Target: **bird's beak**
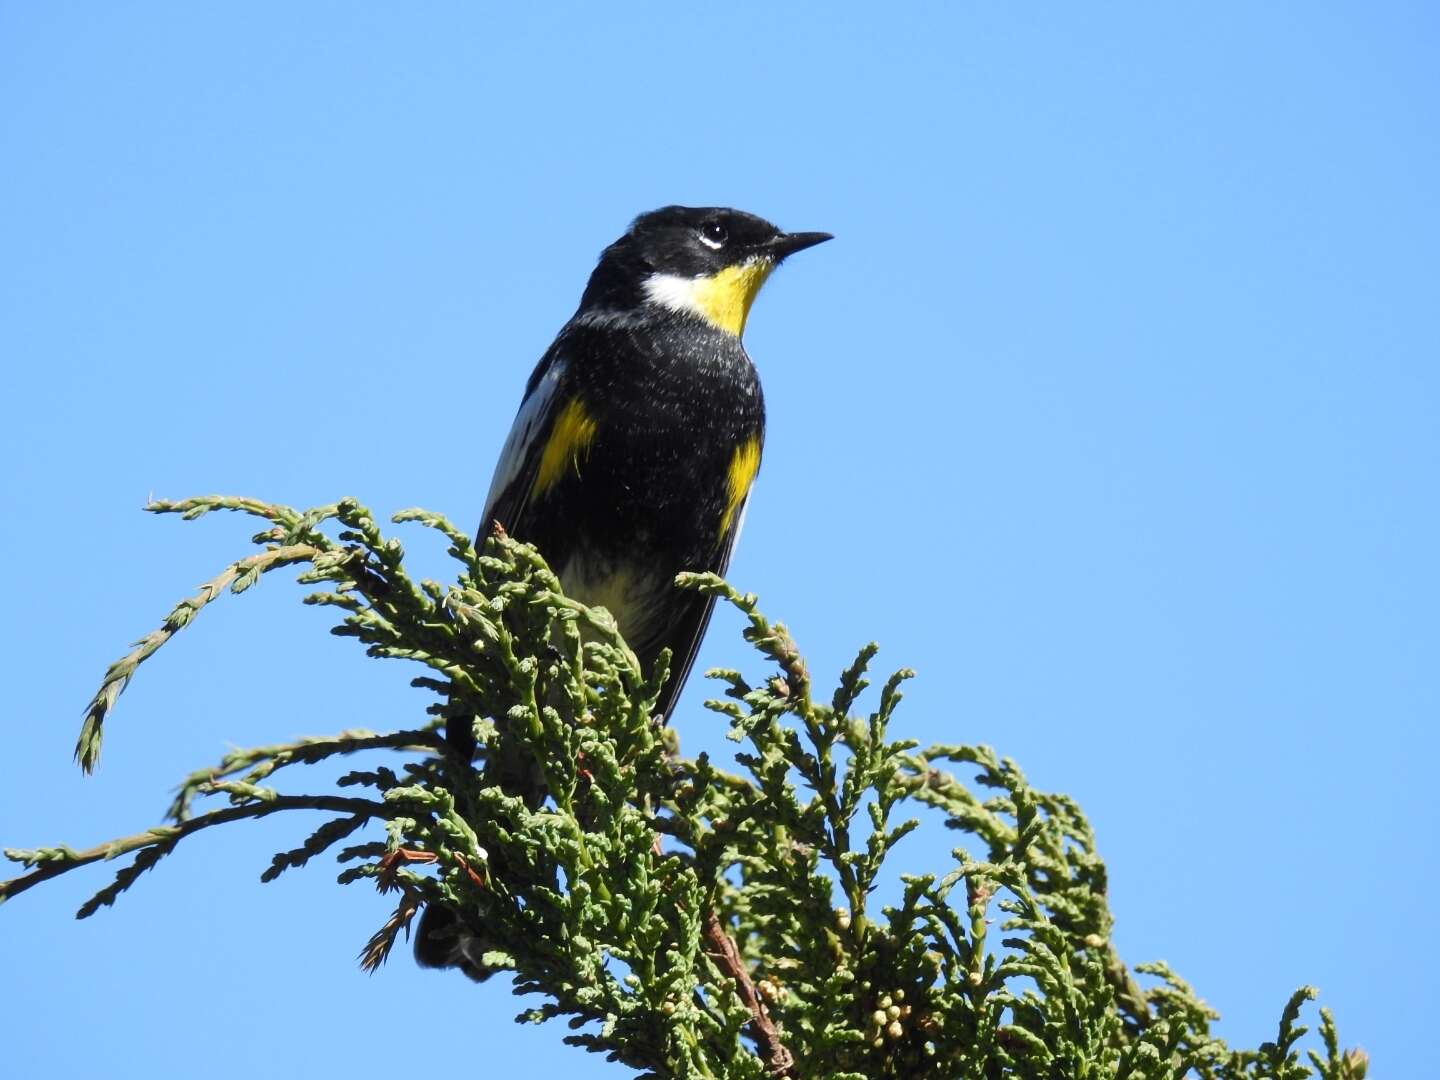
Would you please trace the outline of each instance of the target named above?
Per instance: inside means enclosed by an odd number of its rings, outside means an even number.
[[[833,239],[833,235],[825,232],[779,233],[766,244],[766,253],[776,260],[777,262],[794,253]]]

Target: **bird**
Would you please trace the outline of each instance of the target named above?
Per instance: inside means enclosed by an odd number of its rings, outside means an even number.
[[[757,215],[730,208],[671,205],[642,214],[600,255],[575,311],[535,366],[493,474],[480,527],[481,541],[498,525],[511,537],[533,545],[557,573],[566,595],[588,605],[605,607],[647,672],[666,648],[671,654],[670,675],[654,710],[667,721],[691,670],[715,600],[675,586],[680,571],[725,572],[740,534],[752,485],[759,471],[765,436],[765,412],[760,380],[741,340],[752,305],[769,275],[789,256],[834,238],[827,232],[786,232]],[[422,967],[459,967],[479,982],[494,973],[480,959],[486,945],[443,906],[429,904],[421,920],[414,951]],[[450,739],[467,761],[474,748],[469,726],[451,724]]]

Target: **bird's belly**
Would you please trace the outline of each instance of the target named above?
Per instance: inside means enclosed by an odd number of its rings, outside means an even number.
[[[562,586],[567,595],[589,606],[605,608],[614,616],[623,637],[641,655],[655,651],[669,623],[669,612],[680,598],[673,583],[673,571],[656,567],[652,561],[606,554],[587,547],[572,552],[558,571]]]

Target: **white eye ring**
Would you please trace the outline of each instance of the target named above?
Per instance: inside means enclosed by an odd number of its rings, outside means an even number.
[[[713,249],[718,249],[723,247],[728,237],[727,231],[721,223],[711,221],[702,225],[698,231],[699,240],[707,246]]]

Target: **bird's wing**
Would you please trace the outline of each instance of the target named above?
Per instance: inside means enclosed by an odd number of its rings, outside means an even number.
[[[687,681],[710,621],[715,602],[713,597],[697,597],[693,598],[701,602],[685,604],[683,608],[684,614],[676,621],[665,642],[671,650],[671,674],[655,705],[655,711],[668,719],[679,695]],[[743,525],[749,494],[741,504],[734,521],[722,539],[714,565],[710,569],[721,576],[725,574]]]
[[[526,392],[498,460],[486,501],[478,542],[482,543],[496,522],[512,533],[524,511],[535,483],[546,440],[562,401],[560,387],[568,366],[566,358],[553,346],[541,360],[531,377]]]

